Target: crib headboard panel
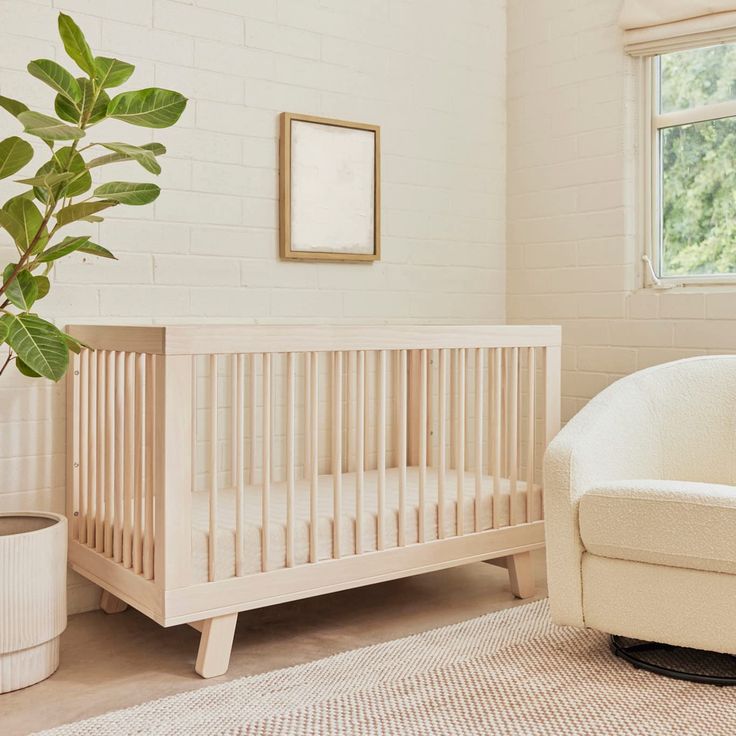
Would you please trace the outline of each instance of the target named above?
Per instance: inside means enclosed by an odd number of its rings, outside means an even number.
[[[75,326],[68,332],[96,350],[82,350],[70,372],[70,420],[68,509],[72,541],[152,583],[156,591],[182,588],[199,581],[191,563],[198,544],[204,544],[203,580],[211,582],[311,564],[393,550],[511,527],[535,527],[543,519],[540,458],[559,425],[560,329],[552,326],[200,326]],[[204,499],[206,518],[199,529],[197,513]]]

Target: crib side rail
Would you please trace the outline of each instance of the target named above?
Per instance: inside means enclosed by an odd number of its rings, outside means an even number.
[[[269,325],[227,325],[155,325],[129,326],[75,325],[67,328],[71,335],[97,349],[177,355],[351,351],[440,349],[456,349],[482,347],[521,347],[560,345],[560,327],[552,325]]]

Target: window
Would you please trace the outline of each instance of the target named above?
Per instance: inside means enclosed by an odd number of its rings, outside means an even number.
[[[667,53],[650,58],[651,157],[647,179],[652,185],[649,223],[651,264],[657,278],[667,282],[699,282],[736,280],[736,43]]]

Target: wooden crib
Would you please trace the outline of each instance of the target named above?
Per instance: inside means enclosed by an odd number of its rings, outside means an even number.
[[[226,672],[238,611],[482,560],[507,566],[513,592],[522,598],[534,593],[529,551],[544,545],[544,531],[540,463],[544,448],[560,426],[560,329],[552,326],[74,326],[67,331],[91,348],[76,356],[68,380],[68,477],[69,555],[74,569],[103,588],[101,607],[110,614],[131,605],[164,626],[188,623],[202,632],[195,670],[205,678]]]

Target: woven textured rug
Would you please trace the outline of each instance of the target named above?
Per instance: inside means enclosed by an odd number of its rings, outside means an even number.
[[[502,735],[649,736],[653,734],[731,736],[736,732],[736,688],[721,688],[677,681],[636,670],[611,655],[604,634],[556,627],[549,622],[547,601],[540,601],[395,641],[343,653],[311,663],[192,691],[43,732],[45,736],[219,736],[325,736]]]

